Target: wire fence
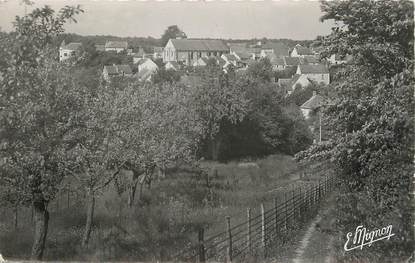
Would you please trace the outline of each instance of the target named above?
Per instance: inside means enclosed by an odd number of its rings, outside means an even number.
[[[278,243],[287,241],[292,230],[303,222],[314,212],[318,210],[318,205],[333,188],[335,184],[335,177],[327,176],[317,182],[311,183],[305,186],[300,186],[289,191],[285,191],[282,199],[280,194],[275,196],[273,207],[266,209],[264,204],[260,204],[260,210],[259,214],[253,215],[251,208],[247,208],[246,219],[236,225],[232,225],[232,218],[228,216],[225,221],[227,230],[205,238],[203,228],[199,229],[197,242],[189,245],[178,253],[174,258],[175,261],[186,262],[195,262],[218,261],[222,262],[243,261],[246,257],[259,256],[266,257]]]

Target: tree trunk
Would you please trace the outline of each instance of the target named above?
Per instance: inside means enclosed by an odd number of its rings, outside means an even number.
[[[144,186],[145,180],[142,180],[140,183],[139,199],[139,201],[142,201],[143,192],[143,188]]]
[[[166,176],[166,166],[164,163],[158,167],[158,171],[159,177],[160,178],[164,179]]]
[[[46,205],[46,201],[42,198],[36,198],[33,202],[34,216],[34,221],[35,229],[34,240],[32,248],[31,257],[32,260],[41,260],[43,256],[48,227],[49,215]]]
[[[92,228],[93,219],[95,203],[95,199],[94,194],[92,190],[91,189],[88,193],[87,208],[87,215],[85,228],[82,243],[82,247],[87,247],[89,241]]]
[[[217,161],[219,158],[221,143],[221,139],[218,134],[216,137],[211,140],[211,153],[212,159],[213,161]]]
[[[128,200],[128,206],[131,207],[132,207],[133,203],[134,203],[135,195],[137,187],[139,176],[136,172],[133,171],[132,183],[131,183],[129,191]]]
[[[14,229],[17,230],[18,226],[18,205],[15,205],[14,210]]]

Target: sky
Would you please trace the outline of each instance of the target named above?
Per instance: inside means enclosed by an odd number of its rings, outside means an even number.
[[[71,23],[66,26],[66,31],[83,35],[104,35],[145,37],[150,36],[159,38],[169,25],[177,25],[186,33],[189,38],[222,38],[226,39],[274,38],[285,38],[297,40],[310,40],[319,35],[327,35],[330,31],[332,24],[328,22],[323,23],[319,21],[321,14],[319,1],[309,0],[226,0],[188,0],[184,1],[178,0],[73,0],[35,0],[35,5],[26,7],[28,13],[32,8],[48,5],[57,10],[66,5],[80,5],[85,12],[77,17],[78,23]],[[0,0],[0,28],[4,31],[12,31],[12,23],[16,15],[25,15],[25,6],[21,4],[21,0]]]

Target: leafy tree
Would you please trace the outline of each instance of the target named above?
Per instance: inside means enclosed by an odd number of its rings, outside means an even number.
[[[270,60],[267,58],[262,58],[261,60],[254,62],[251,63],[248,68],[247,73],[250,76],[261,81],[270,82],[273,80],[273,76],[274,74],[272,70],[272,66]]]
[[[83,124],[82,119],[77,117],[77,113],[83,109],[79,99],[83,97],[83,92],[71,79],[68,69],[56,62],[57,50],[52,48],[51,44],[54,37],[63,31],[63,24],[82,11],[77,7],[65,7],[57,14],[49,7],[35,9],[25,17],[17,17],[14,26],[16,31],[1,39],[0,43],[2,52],[0,96],[0,117],[1,149],[0,156],[4,161],[0,163],[1,172],[0,177],[2,188],[10,191],[23,202],[33,206],[35,217],[35,235],[32,250],[32,259],[42,259],[47,234],[49,214],[47,208],[48,203],[53,199],[62,179],[65,175],[68,162],[65,152],[75,145],[77,131]]]
[[[179,37],[182,38],[187,38],[186,34],[176,25],[170,25],[165,31],[161,37],[161,46],[165,46],[169,40],[170,39],[175,39]]]
[[[196,158],[197,147],[202,136],[203,128],[198,120],[195,108],[192,104],[192,93],[187,87],[173,83],[162,83],[149,87],[149,85],[134,85],[134,89],[136,89],[140,95],[139,104],[136,109],[136,115],[140,114],[141,118],[130,122],[135,129],[140,131],[137,135],[139,138],[134,145],[134,151],[136,154],[132,156],[127,163],[127,167],[133,171],[133,175],[129,189],[129,205],[131,206],[135,198],[135,193],[139,178],[142,178],[140,182],[140,199],[144,183],[151,184],[153,171],[157,167],[163,172],[166,166],[174,164],[178,162],[192,164]]]
[[[180,80],[181,74],[181,73],[175,70],[171,69],[166,70],[163,66],[162,68],[159,68],[156,73],[152,76],[153,83],[157,84],[166,82],[171,83],[177,82]]]
[[[329,134],[326,142],[314,145],[306,151],[298,155],[298,159],[311,159],[330,160],[335,166],[341,179],[341,193],[338,200],[339,210],[339,230],[343,233],[351,231],[361,224],[371,229],[392,224],[399,238],[378,245],[376,249],[362,253],[356,250],[344,256],[339,255],[341,261],[353,261],[366,259],[372,262],[396,261],[409,256],[413,247],[413,236],[411,228],[412,217],[408,208],[410,200],[409,194],[410,179],[413,174],[413,147],[414,122],[413,29],[413,3],[409,1],[352,1],[330,2],[322,1],[322,9],[324,13],[322,20],[333,19],[338,22],[332,33],[322,40],[326,48],[326,54],[337,52],[344,54],[351,54],[354,58],[352,63],[344,66],[331,86],[335,93],[331,98],[333,105],[328,105],[323,112]]]
[[[84,97],[86,109],[80,113],[85,120],[85,127],[80,130],[77,145],[67,153],[72,160],[70,170],[72,175],[79,182],[79,186],[84,188],[87,198],[87,209],[86,224],[82,242],[82,246],[87,246],[91,233],[95,204],[97,196],[100,192],[114,180],[131,156],[135,154],[132,150],[134,145],[138,143],[136,134],[139,133],[132,124],[140,115],[135,110],[139,101],[138,93],[133,87],[129,86],[124,89],[114,89],[114,86],[101,87],[99,93],[89,93]]]
[[[223,134],[220,127],[226,123],[235,124],[243,120],[248,110],[249,102],[246,98],[244,88],[237,83],[235,74],[231,72],[226,74],[217,64],[209,64],[200,71],[201,77],[201,81],[200,85],[193,87],[191,91],[192,100],[191,105],[195,108],[198,123],[203,127],[203,139],[206,143],[210,153],[210,157],[214,160],[218,160],[220,151],[224,141]]]

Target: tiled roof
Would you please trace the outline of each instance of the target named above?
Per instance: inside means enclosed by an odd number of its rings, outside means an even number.
[[[247,60],[251,58],[252,58],[252,54],[251,54],[247,52],[239,51],[235,51],[235,54],[242,60]]]
[[[306,65],[302,64],[304,65],[299,65],[299,69],[302,75],[303,74],[328,74],[329,72],[328,68],[324,65],[320,64],[316,65]]]
[[[301,104],[301,108],[307,109],[311,109],[313,110],[323,105],[324,98],[321,96],[317,94],[314,95],[302,105]]]
[[[300,58],[296,57],[292,57],[284,56],[283,58],[286,66],[297,66],[301,63]]]
[[[123,72],[125,74],[132,74],[132,71],[129,65],[117,65],[118,71],[119,72]]]
[[[313,55],[313,53],[311,49],[306,47],[298,46],[296,46],[297,54],[302,55]]]
[[[95,48],[97,51],[101,51],[105,50],[105,45],[103,44],[95,44]]]
[[[170,61],[165,64],[167,64],[168,63],[172,65],[175,69],[179,69],[180,68],[180,64],[178,62],[174,61]]]
[[[69,43],[61,47],[62,49],[75,51],[81,48],[82,47],[82,43],[74,42],[70,42],[72,43]]]
[[[278,42],[267,42],[262,46],[262,50],[268,50],[272,49],[274,53],[277,57],[280,57],[287,56],[289,51],[289,47],[282,43]]]
[[[163,47],[153,47],[153,52],[158,53],[164,52],[163,51]]]
[[[285,65],[284,60],[282,58],[278,57],[274,54],[270,54],[266,56],[269,58],[269,59],[272,65],[283,66]]]
[[[137,73],[137,77],[140,78],[138,79],[144,81],[148,79],[148,78],[155,72],[147,69],[144,69],[140,71]]]
[[[137,64],[139,65],[143,64],[148,61],[149,61],[155,64],[150,58],[143,58],[139,60],[138,60]]]
[[[118,72],[116,66],[104,66],[104,70],[106,70],[109,75],[114,75],[118,74]]]
[[[110,76],[111,75],[115,75],[124,73],[125,74],[132,74],[132,71],[129,65],[113,65],[111,66],[104,66],[104,68]]]
[[[222,67],[227,63],[223,58],[219,57],[218,59],[217,57],[217,61],[218,65]]]
[[[200,39],[172,39],[170,40],[177,51],[182,51],[229,51],[229,49],[222,40]]]
[[[234,61],[239,60],[232,54],[224,54],[224,55],[228,61]]]
[[[314,64],[319,63],[319,59],[317,57],[313,56],[305,56],[304,59],[305,64],[309,63]]]
[[[105,45],[105,48],[122,48],[126,49],[128,47],[128,43],[125,41],[107,41]]]
[[[292,81],[292,79],[290,78],[280,78],[279,80],[278,78],[278,83],[281,85],[289,85]]]

